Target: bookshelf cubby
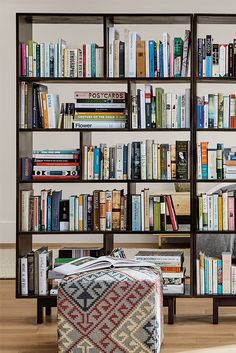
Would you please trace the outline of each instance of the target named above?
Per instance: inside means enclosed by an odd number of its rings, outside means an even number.
[[[181,130],[190,141],[190,178],[186,180],[98,180],[76,180],[68,181],[50,180],[50,183],[61,184],[69,184],[84,187],[88,184],[92,184],[95,190],[98,184],[104,183],[104,187],[110,183],[126,185],[128,195],[134,194],[139,184],[172,184],[178,182],[190,184],[190,218],[188,219],[190,226],[189,230],[157,232],[132,232],[129,223],[127,231],[95,232],[60,232],[60,234],[102,234],[105,251],[109,253],[114,245],[114,235],[124,234],[128,235],[132,233],[144,235],[153,234],[190,234],[190,285],[185,284],[185,295],[164,295],[164,304],[168,307],[169,323],[173,323],[175,313],[176,297],[213,297],[213,322],[218,323],[218,306],[229,305],[236,305],[236,299],[234,295],[197,295],[196,282],[196,276],[197,238],[198,234],[203,236],[205,232],[197,230],[197,197],[199,185],[211,183],[224,183],[226,180],[198,180],[196,175],[197,147],[197,140],[200,134],[204,136],[205,132],[217,133],[217,138],[219,132],[226,133],[235,129],[197,129],[197,114],[195,100],[199,84],[214,85],[236,84],[236,77],[219,77],[201,78],[197,76],[197,49],[198,27],[207,24],[210,31],[211,24],[223,25],[236,24],[236,15],[217,14],[98,14],[54,13],[17,13],[16,18],[16,163],[17,168],[16,181],[16,298],[23,298],[19,291],[19,272],[18,259],[33,249],[33,234],[59,234],[55,232],[20,232],[19,205],[19,194],[22,189],[30,190],[37,184],[43,184],[47,182],[40,180],[22,181],[20,173],[20,157],[25,155],[32,156],[34,137],[35,133],[41,135],[45,133],[52,134],[78,134],[80,138],[80,148],[91,142],[93,133],[102,134],[101,143],[107,134],[114,133],[120,134],[124,132],[135,137],[136,132],[142,133],[142,138],[146,139],[146,133],[152,134],[152,138],[158,138],[163,133],[176,137]],[[21,82],[30,83],[34,82],[53,85],[64,85],[69,88],[72,83],[79,86],[86,85],[94,89],[93,85],[102,85],[109,89],[109,85],[125,85],[128,98],[128,123],[127,128],[119,129],[63,129],[19,128],[20,103],[19,98],[19,87]],[[191,32],[191,50],[190,77],[137,78],[133,77],[115,78],[108,77],[108,29],[112,26],[125,26],[161,26],[168,31],[170,26],[175,26],[185,25]],[[97,78],[39,77],[24,77],[19,75],[19,60],[18,47],[20,42],[24,42],[34,38],[34,24],[42,26],[47,25],[77,25],[90,26],[99,25],[102,35],[102,44],[104,48],[104,77]],[[134,85],[148,83],[160,86],[165,85],[187,85],[190,89],[190,128],[181,128],[131,129],[131,90]],[[50,315],[50,308],[56,305],[56,297],[30,295],[26,298],[37,298],[37,321],[42,323],[42,308],[46,306],[46,313]],[[221,232],[211,232],[206,233],[219,234],[235,234],[236,232],[227,231]],[[129,207],[128,212],[128,219],[130,219],[131,211]],[[235,183],[235,180],[227,180],[227,182]]]

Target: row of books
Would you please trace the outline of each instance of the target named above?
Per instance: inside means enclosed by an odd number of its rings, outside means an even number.
[[[74,128],[122,128],[127,127],[127,118],[126,103],[127,101],[126,92],[118,91],[77,91],[73,93],[76,101],[75,106],[75,112],[74,119],[72,124]]]
[[[189,176],[189,141],[178,141],[174,144],[159,144],[154,142],[154,140],[147,140],[123,144],[119,144],[109,147],[105,143],[98,146],[84,146],[83,151],[83,179],[86,180],[159,180],[187,180]]]
[[[199,257],[196,261],[197,281],[197,295],[224,294],[236,294],[236,265],[232,263],[232,256],[231,252],[223,252],[221,257],[211,257],[206,255],[202,252],[200,252]]]
[[[226,191],[219,194],[208,194],[204,193],[198,196],[198,227],[200,231],[232,231],[236,230],[236,218],[235,214],[236,210],[236,191],[230,192]]]
[[[160,267],[162,271],[163,283],[163,294],[184,294],[185,287],[184,284],[185,274],[185,270],[183,266],[184,260],[184,256],[183,252],[177,251],[171,251],[167,250],[165,251],[140,251],[135,255],[135,259],[139,261],[144,261],[153,263]]]
[[[132,231],[167,231],[167,213],[169,216],[173,231],[178,231],[178,223],[173,202],[171,195],[150,195],[149,189],[143,189],[140,194],[131,194],[132,218]]]
[[[32,180],[60,179],[66,180],[71,179],[78,179],[80,176],[80,149],[73,149],[71,150],[33,150],[33,158],[25,157],[21,158],[21,176],[23,181]]]
[[[76,195],[72,195],[67,199],[62,199],[62,191],[55,191],[43,189],[40,195],[34,195],[34,190],[22,190],[20,197],[20,207],[21,231],[55,231],[59,232],[74,231],[125,231],[127,227],[127,196],[123,190],[117,190],[107,191],[95,190],[92,195],[84,194]]]
[[[197,128],[236,128],[236,116],[235,112],[236,102],[236,98],[235,94],[225,95],[219,93],[217,94],[210,94],[203,96],[197,98]]]
[[[120,40],[120,34],[116,27],[110,27],[109,32],[108,47],[109,77],[185,77],[189,76],[190,46],[191,38],[191,34],[189,30],[185,30],[185,35],[184,40],[180,37],[176,37],[170,40],[170,36],[167,32],[163,32],[162,40],[141,40],[140,36],[137,32],[126,29],[124,31],[124,41]]]
[[[32,40],[20,43],[19,50],[20,66],[20,75],[28,77],[67,77],[71,78],[78,77],[104,77],[104,48],[95,43],[82,45],[77,48],[68,48],[66,41],[59,38],[57,43],[46,42],[38,43]]]
[[[54,266],[53,263],[53,257],[52,250],[48,250],[48,246],[44,246],[34,251],[30,251],[24,256],[19,258],[20,270],[19,276],[20,278],[19,284],[20,284],[19,292],[22,296],[35,295],[57,295],[57,290],[61,279],[51,278],[49,274],[53,267],[55,268],[63,264],[71,261],[77,258],[88,256],[96,258],[104,254],[103,248],[65,248],[59,249],[59,255],[54,261]]]
[[[236,54],[235,50],[236,46],[236,39],[233,39],[233,42],[225,44],[214,43],[212,36],[207,34],[205,38],[198,38],[198,77],[236,77]]]
[[[165,93],[163,88],[155,88],[150,85],[146,85],[142,88],[137,89],[137,94],[131,97],[132,107],[132,128],[136,129],[155,128],[190,128],[190,89],[186,88],[184,94],[179,95],[174,93]]]
[[[236,147],[224,148],[224,146],[221,142],[217,144],[216,148],[209,147],[209,141],[205,141],[197,144],[197,156],[198,160],[197,167],[197,173],[198,179],[206,179],[204,180],[217,179],[221,180],[224,179],[236,179]]]

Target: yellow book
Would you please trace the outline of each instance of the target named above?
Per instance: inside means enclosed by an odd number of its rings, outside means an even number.
[[[218,230],[221,231],[223,230],[223,208],[222,195],[219,195],[218,198]]]
[[[157,149],[157,179],[160,180],[161,178],[161,159],[160,155],[161,157],[160,148],[160,144],[158,144]]]
[[[67,49],[64,49],[64,53],[62,54],[64,54],[63,57],[64,55],[63,62],[64,65],[63,69],[64,73],[64,77],[68,77],[67,72],[67,67],[68,53]]]
[[[80,195],[79,198],[79,231],[82,231],[83,229],[83,195]]]

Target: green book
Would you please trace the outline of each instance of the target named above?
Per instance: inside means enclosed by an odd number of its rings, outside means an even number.
[[[174,40],[174,77],[181,77],[181,67],[182,63],[183,47],[183,42],[182,38],[178,37],[175,37]]]
[[[159,231],[161,230],[160,223],[160,216],[161,210],[160,197],[158,196],[154,196],[153,201],[153,207],[154,221],[154,231]]]
[[[156,128],[161,128],[162,126],[162,94],[164,94],[164,90],[161,88],[156,88],[155,92],[156,94]]]
[[[41,73],[40,75],[40,46],[37,42],[36,47],[36,77],[40,77]]]
[[[57,264],[61,264],[68,263],[76,259],[72,258],[55,258],[54,264],[56,265]]]
[[[29,77],[32,77],[33,75],[33,42],[34,41],[30,40],[28,42],[28,73]]]

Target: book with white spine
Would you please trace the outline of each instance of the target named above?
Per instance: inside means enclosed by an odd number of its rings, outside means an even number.
[[[39,267],[38,271],[39,279],[39,295],[47,295],[47,259],[48,253],[49,252],[45,251],[41,253],[39,253],[39,261],[38,265]]]
[[[170,37],[168,33],[167,32],[163,32],[163,67],[164,77],[169,77],[170,75],[170,67],[169,63],[170,59],[169,54]]]
[[[141,194],[141,230],[144,231],[145,229],[145,214],[144,199],[144,192],[142,189]]]
[[[123,144],[116,144],[115,149],[115,178],[118,180],[123,180]]]
[[[145,94],[143,89],[141,89],[140,92],[140,104],[141,120],[141,129],[145,129],[146,127],[146,120],[145,103]]]
[[[218,194],[214,194],[213,197],[213,230],[216,231],[218,230]]]
[[[217,179],[217,175],[216,160],[216,149],[214,149],[208,148],[208,179]]]
[[[158,173],[158,163],[157,148],[157,144],[155,143],[152,145],[153,149],[153,173],[152,171],[153,175],[153,179],[156,179],[157,181]]]
[[[96,77],[103,77],[104,75],[104,48],[102,47],[96,47]]]
[[[145,231],[149,231],[150,230],[149,223],[149,189],[144,189],[144,229]]]
[[[218,292],[218,287],[217,289],[218,283],[218,279],[217,266],[217,262],[218,260],[213,258],[212,263],[212,271],[213,285],[212,292],[213,294],[217,294]]]
[[[236,293],[236,266],[234,265],[232,265],[231,268],[231,293],[235,295]]]
[[[93,148],[94,147],[90,146],[88,148],[88,180],[93,180],[94,178],[94,153]]]
[[[232,256],[230,252],[223,252],[222,255],[222,275],[223,279],[222,283],[223,287],[223,294],[230,294],[231,292],[231,281],[232,279],[231,272]]]
[[[224,44],[219,44],[219,76],[221,77],[225,77],[226,73],[226,45]]]
[[[228,193],[227,191],[222,193],[223,209],[223,231],[228,231]]]
[[[91,68],[92,70],[91,65],[91,45],[89,44],[84,45],[86,46],[86,77],[91,77]]]
[[[200,261],[198,258],[196,261],[196,267],[197,283],[197,295],[200,295],[201,294],[200,281]]]
[[[208,95],[205,95],[204,98],[204,128],[208,128]]]
[[[128,77],[136,77],[136,41],[141,39],[139,35],[134,31],[130,31],[128,37]]]
[[[84,146],[83,149],[83,180],[87,180],[88,178],[88,146]]]
[[[208,259],[208,272],[209,270],[208,274],[209,278],[208,284],[209,282],[209,294],[212,294],[213,292],[213,266],[212,259],[210,256]]]
[[[109,62],[108,71],[108,76],[110,77],[114,77],[114,40],[120,39],[119,38],[119,33],[115,27],[109,27],[108,44],[108,64]]]
[[[229,115],[230,105],[230,101],[229,96],[224,96],[223,99],[223,128],[229,128]]]
[[[21,278],[21,295],[23,296],[27,296],[28,294],[28,269],[27,256],[20,258],[20,262]]]
[[[212,195],[208,195],[207,198],[208,215],[208,230],[213,230],[213,197]]]
[[[146,157],[146,145],[145,141],[141,141],[140,144],[140,158],[141,174],[141,178],[142,180],[146,180],[147,178],[147,174]]]
[[[166,93],[166,111],[167,119],[167,123],[166,127],[168,128],[172,128],[172,94],[170,93]]]

